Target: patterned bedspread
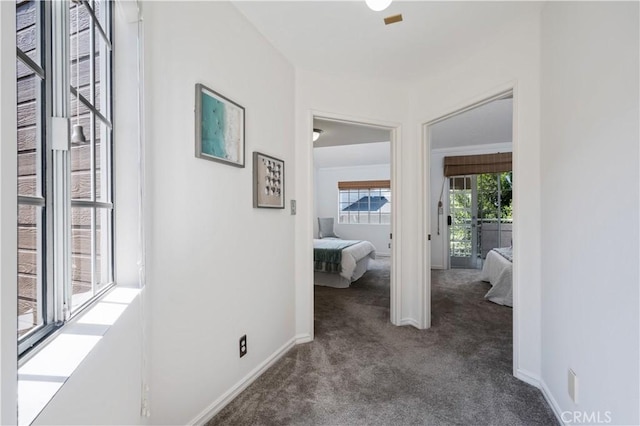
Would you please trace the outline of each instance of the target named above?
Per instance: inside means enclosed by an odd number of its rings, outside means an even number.
[[[325,238],[321,240],[314,240],[313,245],[313,252],[314,268],[317,271],[332,272],[342,272],[342,250],[360,242],[357,240],[341,240],[333,238]]]
[[[344,240],[329,238],[326,239],[314,240],[314,268],[316,271],[331,272],[341,272],[342,270],[341,264],[342,260],[342,251],[346,248],[361,242],[358,240]]]

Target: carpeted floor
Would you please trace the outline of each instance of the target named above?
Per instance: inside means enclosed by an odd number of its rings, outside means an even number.
[[[555,417],[538,390],[512,377],[512,310],[482,299],[490,285],[478,280],[478,271],[462,270],[432,272],[432,329],[421,331],[409,326],[397,327],[389,323],[389,261],[383,258],[372,263],[372,269],[348,289],[315,288],[315,341],[295,347],[218,414],[208,425],[555,425]]]

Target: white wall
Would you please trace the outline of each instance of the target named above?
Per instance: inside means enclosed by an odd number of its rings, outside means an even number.
[[[448,191],[449,187],[448,181],[444,176],[444,168],[443,161],[446,156],[485,154],[499,152],[511,152],[512,148],[512,143],[499,143],[495,144],[479,145],[463,147],[436,149],[431,150],[431,156],[430,161],[431,165],[430,172],[430,197],[431,213],[430,218],[432,239],[431,240],[431,269],[444,269],[448,268],[448,236],[447,216],[449,213]],[[443,213],[439,218],[437,212],[437,208],[441,193],[442,191]],[[438,219],[440,222],[440,233],[438,236]]]
[[[486,43],[484,47],[457,64],[444,64],[439,71],[425,77],[414,89],[411,104],[416,123],[425,123],[472,104],[511,87],[515,87],[514,104],[515,109],[513,158],[514,170],[514,221],[516,225],[514,236],[514,251],[518,261],[514,266],[514,279],[519,284],[514,296],[515,339],[514,354],[518,377],[536,383],[540,373],[540,173],[539,95],[540,27],[539,4],[530,3],[531,12],[509,23],[493,40]],[[419,142],[406,144],[407,158],[411,158],[416,163],[420,161]],[[432,207],[430,213],[435,212],[437,205]]]
[[[391,252],[389,247],[390,239],[391,225],[377,224],[338,224],[338,210],[339,198],[338,181],[378,180],[390,180],[390,164],[384,165],[376,165],[347,167],[325,168],[317,169],[315,174],[316,202],[316,208],[315,217],[331,217],[335,219],[334,230],[341,238],[353,240],[369,240],[376,248],[376,253],[385,256],[389,256]],[[317,220],[314,229],[314,236],[317,237]]]
[[[639,270],[639,137],[639,3],[581,2],[549,2],[544,8],[542,18],[542,357],[542,377],[554,399],[565,420],[572,419],[573,413],[598,413],[603,420],[609,411],[611,424],[639,424]],[[567,372],[571,367],[579,378],[579,401],[576,405],[569,399],[567,388]]]
[[[2,319],[0,327],[0,424],[16,424],[17,360],[16,334],[17,326],[17,234],[16,230],[17,216],[17,170],[16,101],[15,16],[15,2],[0,2],[0,141],[0,177],[0,248],[0,309]]]
[[[148,310],[151,326],[150,372],[151,424],[185,424],[206,415],[207,408],[279,349],[291,343],[294,336],[294,219],[288,210],[256,209],[252,208],[252,151],[259,151],[284,160],[286,205],[295,192],[293,187],[294,69],[228,2],[180,2],[144,2],[148,211],[147,268]],[[246,108],[246,168],[240,168],[196,158],[194,154],[195,83],[202,83]],[[248,338],[248,355],[241,359],[238,355],[238,339],[245,334]]]

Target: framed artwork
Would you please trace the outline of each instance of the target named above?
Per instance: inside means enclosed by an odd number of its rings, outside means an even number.
[[[195,149],[196,157],[227,164],[238,167],[245,167],[245,108],[201,84],[196,84],[195,133]]]
[[[253,152],[254,182],[254,208],[271,208],[284,209],[284,161],[258,152]]]

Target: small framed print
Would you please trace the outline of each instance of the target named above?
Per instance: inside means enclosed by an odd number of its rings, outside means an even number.
[[[253,152],[254,182],[253,188],[254,192],[253,202],[254,208],[267,208],[284,209],[284,181],[284,161],[258,152]]]
[[[243,107],[201,84],[196,84],[196,123],[195,130],[196,138],[195,145],[196,157],[227,164],[238,167],[245,167],[245,121],[245,111]]]

